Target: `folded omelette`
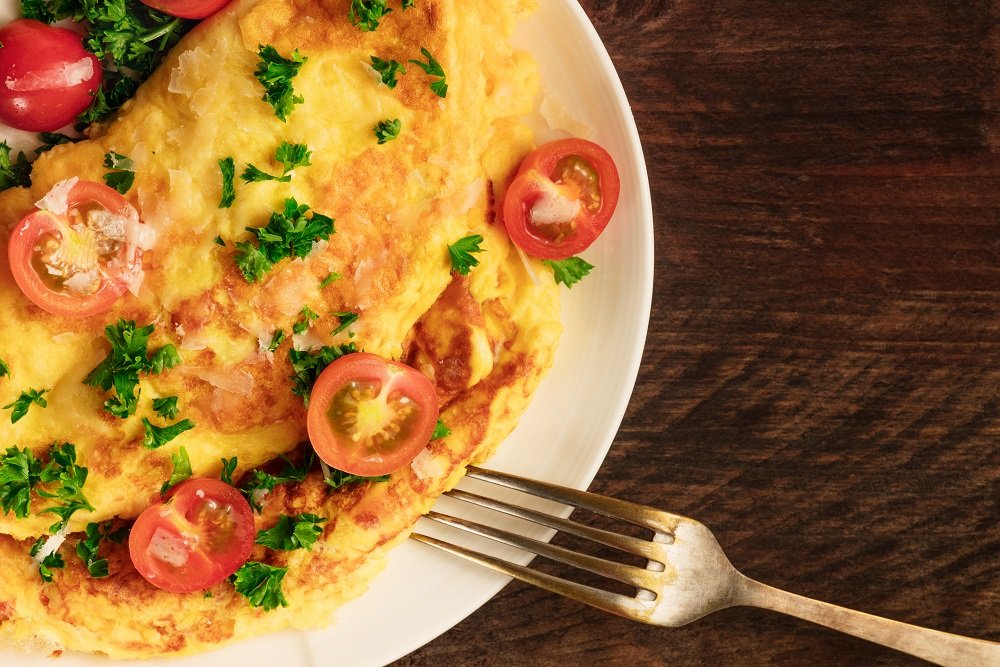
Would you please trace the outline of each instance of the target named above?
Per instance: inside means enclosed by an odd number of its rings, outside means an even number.
[[[28,517],[0,516],[0,642],[36,651],[88,651],[121,659],[190,654],[277,629],[326,625],[338,605],[364,591],[388,549],[405,538],[417,518],[462,475],[466,464],[486,458],[513,427],[552,360],[559,336],[558,293],[549,273],[530,271],[494,218],[494,204],[533,140],[523,118],[532,111],[539,83],[535,63],[507,43],[515,23],[531,8],[525,0],[420,0],[385,17],[376,31],[363,32],[349,22],[350,0],[239,0],[189,33],[113,120],[91,128],[87,141],[55,147],[35,162],[31,186],[0,193],[0,257],[12,228],[57,184],[73,177],[101,182],[109,151],[134,162],[135,181],[127,196],[151,233],[140,283],[107,314],[75,320],[49,315],[24,298],[5,262],[0,264],[0,355],[11,370],[0,384],[4,404],[27,388],[46,389],[47,406],[34,405],[16,424],[0,413],[0,439],[6,446],[28,447],[43,461],[54,443],[71,442],[88,474],[84,491],[94,510],[73,513],[64,546],[65,567],[43,583],[29,549],[54,521],[43,498],[35,498]],[[346,344],[413,365],[434,381],[450,435],[434,440],[415,462],[383,481],[355,483],[330,491],[317,467],[301,482],[281,484],[261,496],[257,528],[270,528],[282,514],[312,513],[328,518],[313,548],[281,552],[257,545],[250,559],[289,568],[282,587],[289,605],[264,612],[223,582],[202,593],[176,594],[153,587],[134,570],[125,544],[101,543],[109,576],[94,579],[74,552],[87,524],[112,520],[123,527],[149,506],[172,471],[172,455],[185,448],[195,476],[219,477],[223,459],[238,458],[235,481],[281,457],[300,462],[308,449],[303,399],[296,394],[291,352]],[[83,381],[108,353],[105,327],[121,319],[154,325],[149,348],[173,343],[183,360],[179,366],[140,378],[138,412],[123,420],[104,411],[108,393]],[[305,257],[278,262],[260,281],[249,282],[237,266],[235,249],[290,198],[336,220],[330,240],[317,242]],[[284,121],[277,117],[254,73],[262,44],[307,59],[293,82],[301,100]],[[284,142],[309,146],[311,165],[295,169],[290,181],[236,182],[236,201],[223,209],[219,161],[232,156],[239,171],[249,164],[280,175],[274,152]],[[157,450],[143,448],[143,417],[155,419],[148,398],[178,396],[183,413],[195,426]],[[432,92],[429,77],[415,65],[390,89],[371,67],[371,55],[403,62],[422,58],[422,49],[433,55],[447,74],[447,98]],[[466,277],[453,272],[447,246],[469,235],[483,236],[479,264]],[[400,120],[399,138],[379,145],[371,129],[387,118]],[[306,305],[320,317],[292,334]],[[348,312],[358,317],[346,328],[331,314]],[[276,330],[288,332],[287,340],[272,346]]]

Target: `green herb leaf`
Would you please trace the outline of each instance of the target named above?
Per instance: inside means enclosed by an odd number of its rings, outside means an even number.
[[[5,514],[13,510],[15,517],[22,519],[28,516],[30,509],[31,492],[41,480],[42,464],[27,447],[20,449],[11,446],[0,459],[0,504]]]
[[[324,288],[328,286],[335,281],[341,279],[342,275],[336,272],[331,272],[327,277],[322,280],[319,284],[320,288]]]
[[[152,403],[154,411],[163,418],[168,419],[175,419],[178,413],[178,396],[172,396],[170,397],[158,398],[154,399]]]
[[[218,161],[222,178],[222,193],[219,208],[230,208],[234,202],[236,196],[234,183],[235,173],[235,162],[234,158],[230,156]],[[221,241],[221,237],[217,237],[217,242]],[[226,245],[223,241],[220,245]]]
[[[0,144],[0,192],[15,187],[31,187],[31,165],[23,152],[19,152],[18,157],[12,161],[10,146],[4,140]]]
[[[36,156],[51,150],[58,145],[79,142],[83,138],[74,138],[61,133],[42,132],[38,134],[42,145],[35,149]]]
[[[52,582],[54,574],[51,570],[64,568],[65,562],[61,554],[57,550],[47,556],[38,563],[39,574],[42,580],[47,583]],[[40,536],[32,545],[29,554],[33,559],[39,554],[49,538],[45,536]]]
[[[570,288],[590,273],[594,266],[579,257],[571,257],[564,260],[544,260],[543,263],[549,266],[553,269],[554,277],[557,284],[561,283]]]
[[[304,102],[304,98],[295,95],[292,81],[308,58],[302,56],[297,49],[291,55],[290,59],[283,58],[273,46],[260,45],[258,51],[260,62],[255,71],[255,76],[265,89],[265,95],[261,98],[273,107],[276,117],[285,122],[295,106]]]
[[[329,474],[324,476],[324,480],[331,490],[337,489],[349,484],[354,484],[366,482],[384,482],[390,480],[390,475],[385,475],[373,477],[368,477],[351,474],[331,467]]]
[[[248,282],[256,282],[279,261],[292,257],[303,258],[312,250],[313,243],[318,240],[328,240],[331,234],[335,233],[334,220],[314,211],[311,217],[306,217],[310,210],[308,206],[299,204],[293,197],[285,201],[285,211],[273,213],[267,226],[262,228],[246,228],[257,236],[257,247],[249,242],[237,242],[236,264]]]
[[[109,522],[103,526],[98,523],[89,523],[85,530],[85,536],[77,545],[76,552],[93,578],[103,578],[109,575],[107,559],[97,557],[102,538],[107,537],[111,524]]]
[[[49,527],[51,533],[57,533],[66,526],[72,514],[79,510],[94,511],[94,507],[87,500],[82,491],[87,479],[88,469],[77,465],[75,446],[69,443],[63,443],[53,446],[49,453],[50,460],[40,475],[41,482],[46,484],[58,482],[55,491],[41,488],[35,490],[40,497],[58,500],[60,504],[43,510],[42,513],[51,513],[59,517],[60,521]]]
[[[320,525],[328,520],[314,514],[303,513],[295,516],[281,515],[276,525],[270,529],[258,531],[255,543],[277,550],[295,550],[303,548],[310,550],[312,546],[322,534],[323,529]]]
[[[412,8],[415,6],[414,2],[416,1],[414,0],[402,0],[402,7],[404,11],[407,9]]]
[[[188,453],[184,447],[180,447],[171,457],[173,466],[173,471],[170,477],[161,487],[160,494],[163,495],[170,489],[184,481],[190,478],[193,474]]]
[[[448,85],[446,79],[446,75],[441,65],[426,48],[421,48],[422,55],[427,59],[427,63],[412,59],[408,62],[414,63],[426,72],[425,73],[431,76],[437,77],[434,81],[430,83],[430,87],[435,94],[442,98],[447,97]]]
[[[252,561],[246,563],[229,578],[238,593],[246,597],[251,605],[269,611],[278,607],[287,607],[288,603],[281,589],[281,585],[288,568],[271,566],[260,562]]]
[[[448,249],[452,264],[452,270],[462,275],[468,275],[472,268],[479,265],[479,261],[472,254],[484,252],[480,245],[484,240],[483,236],[478,234],[462,238],[454,244],[448,246]]]
[[[371,32],[377,29],[381,19],[393,10],[387,7],[387,0],[353,0],[349,10],[348,17],[352,24],[364,32]]]
[[[293,461],[283,455],[281,459],[286,463],[280,475],[273,475],[259,469],[255,470],[244,480],[239,489],[247,499],[253,510],[259,513],[262,509],[260,497],[273,490],[278,484],[293,483],[301,483],[305,479],[313,465],[316,453],[310,449],[304,456],[300,465],[296,465]]]
[[[398,74],[406,74],[405,66],[401,63],[395,60],[384,60],[374,55],[370,56],[372,68],[380,74],[382,83],[386,85],[389,89],[393,89],[398,85]]]
[[[10,374],[10,369],[7,363],[0,358],[0,377],[9,376]]]
[[[220,480],[231,486],[235,486],[233,480],[233,476],[237,467],[238,463],[237,457],[233,457],[230,459],[221,458],[222,466],[222,470],[220,476]]]
[[[11,423],[16,423],[26,415],[32,404],[37,405],[43,408],[47,407],[47,401],[43,396],[51,390],[47,389],[39,390],[32,389],[21,392],[20,396],[12,402],[4,406],[3,409],[12,409],[11,418]]]
[[[398,119],[380,121],[374,126],[373,131],[380,145],[384,144],[398,137],[401,130],[401,121]]]
[[[273,181],[280,182],[290,182],[291,175],[274,176],[264,172],[254,165],[248,164],[240,178],[248,183],[255,182]]]
[[[294,374],[290,377],[293,381],[293,394],[302,397],[306,406],[308,406],[311,390],[320,373],[332,362],[348,354],[358,352],[357,346],[353,343],[337,346],[324,346],[317,350],[289,350],[289,357]]]
[[[311,322],[318,319],[321,317],[308,306],[304,306],[300,312],[300,320],[293,325],[293,333],[301,335],[311,326]]]
[[[287,142],[283,142],[276,151],[275,158],[283,167],[283,174],[287,174],[298,167],[304,167],[311,166],[311,152],[306,144],[294,144]]]
[[[224,247],[226,246],[226,242],[222,239],[221,235],[217,235],[213,240],[215,244]]]
[[[267,349],[272,353],[276,351],[281,344],[286,338],[286,333],[280,329],[275,331],[273,335],[270,343]]]
[[[433,441],[447,436],[451,434],[452,432],[442,420],[438,419],[434,430],[431,439]]]
[[[176,438],[183,433],[194,428],[195,424],[189,419],[185,419],[172,425],[160,427],[153,424],[146,418],[142,419],[145,429],[145,435],[142,443],[145,448],[153,450],[163,446]]]
[[[339,326],[331,332],[333,336],[345,330],[352,324],[359,319],[359,314],[352,312],[337,312],[333,314],[339,321]]]

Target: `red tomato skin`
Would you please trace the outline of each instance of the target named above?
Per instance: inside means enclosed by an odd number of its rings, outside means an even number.
[[[31,264],[38,238],[43,234],[56,228],[56,216],[46,211],[35,211],[24,218],[15,226],[8,244],[8,261],[13,278],[27,298],[40,308],[51,314],[71,318],[85,318],[107,312],[128,289],[125,283],[114,278],[106,280],[98,292],[85,297],[64,295],[53,291],[43,282]],[[70,209],[86,202],[95,202],[114,213],[127,216],[136,214],[128,201],[114,190],[102,184],[89,181],[79,181],[68,194],[67,202]],[[137,249],[135,257],[128,267],[129,272],[138,270],[141,265],[141,250]]]
[[[371,477],[391,473],[409,464],[429,443],[437,422],[439,411],[436,391],[432,382],[412,367],[368,353],[352,353],[334,361],[320,375],[312,390],[307,417],[307,428],[310,440],[319,458],[332,467],[356,475]],[[379,380],[388,385],[390,377],[394,378],[393,388],[398,387],[419,406],[418,422],[408,440],[401,443],[395,451],[379,460],[359,458],[346,452],[331,428],[326,414],[332,399],[346,382],[352,380]]]
[[[161,501],[150,506],[138,517],[129,535],[129,550],[131,559],[139,574],[154,586],[175,593],[186,593],[203,590],[224,580],[236,571],[250,556],[256,535],[253,513],[247,501],[235,488],[219,480],[208,478],[192,478],[171,489]],[[203,550],[193,551],[184,566],[174,567],[152,557],[149,549],[150,543],[159,528],[172,535],[180,534],[175,523],[182,516],[185,530],[191,528],[189,523],[206,500],[211,500],[232,510],[236,526],[233,537],[222,554],[206,555]],[[203,539],[209,535],[198,535]]]
[[[614,161],[608,152],[597,144],[580,138],[568,138],[547,143],[529,154],[522,163],[504,198],[503,207],[504,223],[512,242],[531,256],[542,259],[559,260],[571,257],[585,250],[598,238],[610,221],[617,206],[621,190],[620,176]],[[601,208],[596,214],[578,217],[577,233],[558,243],[537,236],[531,232],[530,225],[527,221],[525,207],[540,196],[543,180],[551,181],[557,165],[563,158],[574,155],[582,157],[599,173],[601,189]]]
[[[70,30],[50,26],[32,19],[18,19],[0,28],[0,100],[0,121],[18,129],[34,132],[53,132],[69,124],[91,104],[93,96],[103,83],[103,72],[100,60],[84,49],[81,35]]]
[[[143,3],[152,8],[172,16],[189,19],[200,19],[205,18],[217,12],[229,4],[231,0],[142,0]]]

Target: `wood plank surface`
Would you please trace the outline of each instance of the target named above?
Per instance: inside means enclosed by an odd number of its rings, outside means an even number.
[[[1000,83],[1000,5],[986,0],[883,0],[813,3],[796,0],[582,0],[616,63],[633,106],[647,158],[654,204],[656,259],[654,306],[641,373],[625,422],[591,489],[696,517],[712,528],[734,564],[752,578],[805,595],[938,629],[1000,641]],[[661,629],[634,624],[515,583],[450,632],[395,664],[402,666],[445,665],[810,665],[920,665],[920,661],[792,619],[751,609],[726,610],[681,629]]]

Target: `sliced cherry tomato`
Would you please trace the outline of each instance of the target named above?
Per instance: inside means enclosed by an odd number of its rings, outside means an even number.
[[[523,162],[505,197],[503,209],[505,226],[512,241],[529,255],[545,259],[563,259],[573,256],[590,246],[608,224],[616,208],[620,192],[620,179],[614,160],[603,148],[589,141],[573,138],[548,143],[532,152]]]
[[[147,508],[136,520],[129,537],[129,550],[131,559],[138,572],[154,586],[176,593],[183,593],[204,589],[222,581],[232,574],[249,558],[256,534],[253,514],[248,502],[234,487],[219,480],[207,478],[194,478],[183,482],[170,491],[162,501]]]
[[[82,318],[106,312],[141,275],[142,250],[139,246],[140,223],[137,212],[126,199],[113,189],[96,182],[71,180],[58,184],[40,204],[56,210],[40,209],[23,218],[13,231],[8,247],[8,258],[13,277],[27,298],[44,310],[55,315]]]
[[[378,476],[400,469],[412,461],[429,442],[437,422],[439,409],[434,385],[423,374],[411,367],[367,353],[355,353],[344,356],[330,364],[320,375],[312,390],[307,418],[308,435],[318,456],[330,466],[355,475]]]
[[[141,0],[144,4],[165,13],[176,17],[192,19],[200,19],[210,16],[229,4],[230,0]]]
[[[103,70],[99,60],[84,49],[81,35],[67,29],[52,27],[35,20],[18,19],[0,28],[0,88],[0,120],[13,127],[31,132],[49,132],[57,130],[69,124],[90,105],[103,80]]]

